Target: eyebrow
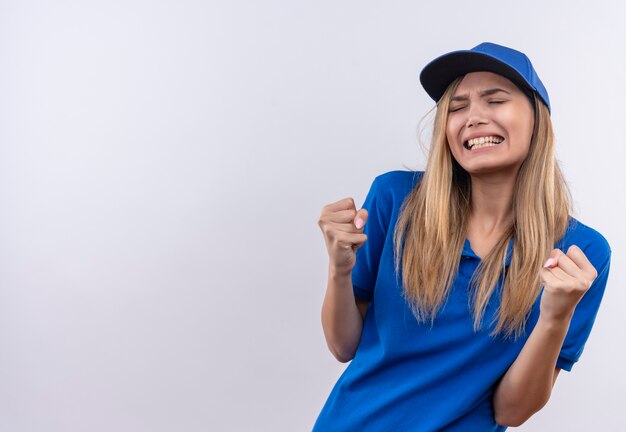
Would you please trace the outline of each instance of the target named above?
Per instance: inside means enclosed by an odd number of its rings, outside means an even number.
[[[481,97],[488,96],[495,94],[499,92],[503,92],[508,94],[512,94],[511,93],[503,89],[499,88],[491,88],[493,89],[488,89],[481,92],[480,95]],[[460,95],[452,97],[451,102],[458,101],[464,101],[469,99],[468,94],[463,94],[465,95]]]

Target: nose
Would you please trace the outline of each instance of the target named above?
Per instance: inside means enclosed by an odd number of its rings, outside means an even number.
[[[474,103],[468,107],[466,125],[467,128],[471,127],[475,127],[481,124],[487,124],[488,121],[480,104]]]

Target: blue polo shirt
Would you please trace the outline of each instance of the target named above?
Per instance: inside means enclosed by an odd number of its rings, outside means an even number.
[[[332,390],[314,426],[313,431],[502,431],[506,428],[495,423],[492,401],[494,386],[515,360],[538,320],[540,297],[536,301],[528,318],[525,335],[515,340],[488,336],[496,323],[489,324],[496,315],[500,297],[501,279],[485,311],[484,328],[476,333],[473,329],[473,314],[468,304],[470,278],[481,260],[472,250],[469,241],[465,240],[458,272],[448,297],[436,318],[433,326],[417,323],[402,294],[401,275],[395,275],[393,256],[393,232],[401,204],[423,175],[421,171],[391,171],[376,177],[363,205],[369,212],[364,231],[369,238],[358,251],[352,278],[355,297],[371,301],[365,317],[360,343],[354,357]],[[580,357],[590,332],[606,286],[609,270],[611,250],[607,241],[600,233],[571,217],[565,236],[555,246],[566,252],[570,245],[578,245],[598,271],[597,278],[577,306],[557,362],[557,367],[569,371]],[[510,264],[513,240],[508,245],[506,267]]]

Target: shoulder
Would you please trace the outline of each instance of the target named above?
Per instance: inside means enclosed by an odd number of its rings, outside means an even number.
[[[375,180],[381,182],[392,183],[398,183],[407,182],[414,183],[422,177],[424,173],[423,171],[411,171],[397,170],[394,170],[383,173],[376,176]]]
[[[423,171],[411,171],[393,170],[378,175],[374,180],[373,186],[375,186],[378,193],[383,197],[399,197],[403,199],[415,186],[423,176]]]
[[[558,248],[566,252],[570,246],[575,245],[579,247],[585,254],[590,261],[596,266],[603,264],[606,260],[610,258],[611,252],[611,248],[607,239],[599,232],[595,229],[570,216],[567,231],[557,245]]]
[[[383,173],[376,176],[363,206],[370,212],[375,212],[376,216],[381,222],[386,227],[398,212],[405,199],[414,188],[423,175],[423,171],[407,171],[396,170]]]

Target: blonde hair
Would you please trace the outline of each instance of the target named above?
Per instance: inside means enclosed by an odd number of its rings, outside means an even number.
[[[513,195],[513,222],[486,257],[482,259],[471,280],[472,294],[470,302],[473,308],[475,332],[480,329],[487,304],[499,280],[503,278],[501,300],[497,312],[497,324],[491,334],[517,338],[524,333],[526,320],[541,290],[539,272],[544,260],[566,231],[572,206],[571,195],[555,157],[554,136],[549,111],[534,93],[534,126],[528,156],[519,169]],[[423,178],[403,202],[394,232],[394,246],[396,275],[402,262],[403,293],[419,323],[430,319],[432,325],[439,309],[448,295],[458,269],[466,234],[471,204],[471,184],[469,175],[452,156],[446,137],[446,129],[450,100],[462,77],[452,82],[438,103],[429,155]],[[505,261],[508,244],[513,236],[514,240],[510,265],[505,269]]]

